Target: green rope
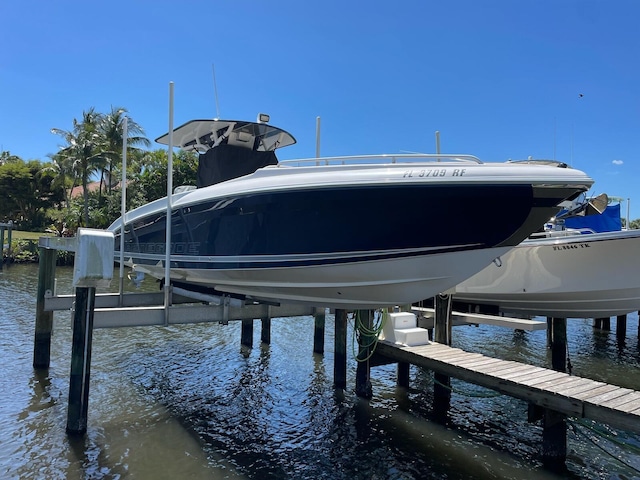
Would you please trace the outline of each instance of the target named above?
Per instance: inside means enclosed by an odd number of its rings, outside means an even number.
[[[579,420],[576,420],[571,423],[578,423],[582,426],[590,430],[595,433],[599,436],[605,439],[626,449],[631,451],[636,454],[640,454],[640,448],[630,444],[628,444],[601,430],[583,421]]]
[[[354,321],[352,343],[353,354],[357,362],[366,362],[374,355],[378,342],[380,333],[381,333],[388,315],[385,310],[375,310],[373,328],[370,328],[361,321],[359,310],[356,310],[353,316]],[[356,349],[356,343],[360,349],[366,349],[371,348],[369,354],[364,358],[359,358],[359,349]],[[362,343],[364,336],[371,338],[371,341],[366,343],[367,344]],[[375,321],[375,316],[379,317],[377,323]]]
[[[574,422],[570,422],[572,429],[576,435],[582,436],[589,441],[603,452],[620,463],[632,470],[640,473],[639,469],[631,465],[605,449],[605,448],[594,441],[595,440],[579,430]],[[615,440],[609,436],[581,422],[583,426],[590,429],[595,432],[600,436],[629,449],[637,452],[637,448],[629,448],[632,446]]]

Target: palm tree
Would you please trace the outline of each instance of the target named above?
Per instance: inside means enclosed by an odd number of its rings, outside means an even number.
[[[103,140],[100,130],[103,115],[95,111],[93,106],[87,111],[83,112],[82,121],[73,120],[73,128],[69,131],[52,127],[51,132],[62,137],[67,144],[57,154],[73,165],[73,169],[82,179],[84,206],[83,213],[83,226],[88,226],[89,219],[88,208],[88,191],[87,186],[89,177],[100,168],[103,158]]]
[[[52,187],[62,187],[63,199],[65,206],[68,212],[70,206],[69,202],[72,190],[76,185],[76,175],[74,174],[72,162],[62,154],[58,153],[59,154],[50,154],[46,155],[50,158],[50,162],[43,167],[43,172],[52,172],[54,176]]]
[[[121,156],[123,145],[123,124],[128,112],[124,107],[112,107],[111,112],[105,115],[102,120],[100,130],[106,149],[104,153],[107,160],[108,174],[108,190],[111,194],[113,167],[121,164],[122,160]],[[127,118],[127,146],[133,148],[141,145],[149,147],[151,142],[145,137],[144,129],[138,124],[130,118]]]

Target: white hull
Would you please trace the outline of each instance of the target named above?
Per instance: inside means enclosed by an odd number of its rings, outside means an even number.
[[[640,229],[525,241],[480,272],[456,286],[455,300],[496,306],[504,313],[532,316],[536,315],[565,318],[598,318],[625,314],[640,310]]]
[[[500,247],[459,252],[433,254],[410,258],[290,268],[282,268],[231,270],[205,269],[197,270],[171,269],[171,280],[206,286],[214,285],[217,291],[245,295],[259,299],[276,299],[288,302],[304,303],[322,307],[349,308],[373,308],[414,303],[418,299],[430,297],[451,288],[468,276],[470,271],[479,271],[494,258],[507,252],[510,247]],[[149,274],[157,278],[164,278],[163,266],[136,265],[136,270]]]

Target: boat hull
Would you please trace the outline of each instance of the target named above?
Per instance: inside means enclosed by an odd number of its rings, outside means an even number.
[[[244,295],[256,299],[270,300],[275,299],[289,303],[310,303],[317,306],[341,308],[373,308],[387,306],[411,304],[423,298],[446,290],[468,276],[470,271],[478,271],[494,258],[507,252],[509,247],[494,248],[421,255],[383,260],[287,267],[237,269],[197,268],[171,268],[171,280],[184,284],[214,287],[217,292]],[[137,264],[136,269],[160,279],[164,276],[164,269],[161,265]]]
[[[528,169],[512,166],[441,164],[409,166],[400,164],[314,167],[266,167],[251,175],[175,196],[172,201],[170,274],[172,281],[213,288],[217,291],[276,301],[293,301],[328,307],[370,308],[416,302],[450,288],[487,265],[491,260],[522,240],[559,210],[556,204],[592,183],[586,175],[556,168]],[[163,279],[166,254],[166,199],[127,214],[123,256],[137,269]],[[486,228],[497,210],[503,212],[508,220],[493,228]],[[116,247],[119,243],[120,221],[110,227],[116,234]],[[539,178],[539,187],[531,177]]]
[[[562,318],[599,318],[626,314],[640,309],[640,255],[640,229],[525,241],[480,272],[456,286],[454,300],[483,305],[497,306],[501,312],[516,315],[557,317]]]

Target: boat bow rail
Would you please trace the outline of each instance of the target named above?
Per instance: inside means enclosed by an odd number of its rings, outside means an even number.
[[[367,155],[324,157],[318,157],[302,159],[283,160],[279,160],[279,165],[284,166],[303,166],[326,165],[376,164],[428,162],[442,163],[449,162],[458,162],[480,164],[484,163],[480,159],[472,155],[464,154],[379,154],[377,155]]]

